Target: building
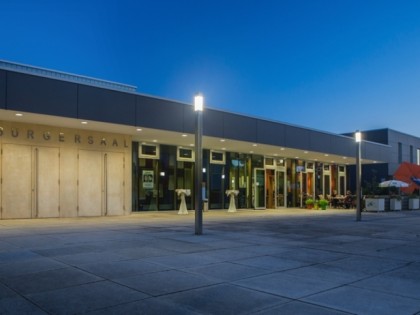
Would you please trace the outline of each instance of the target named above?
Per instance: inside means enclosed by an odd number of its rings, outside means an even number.
[[[383,129],[365,131],[364,136],[366,140],[384,144],[391,146],[391,154],[387,160],[387,175],[392,176],[402,162],[408,162],[414,164],[420,165],[420,138],[387,128]]]
[[[1,148],[0,189],[1,218],[22,218],[121,215],[137,211],[179,209],[179,201],[175,189],[197,189],[194,185],[194,111],[191,105],[136,93],[136,87],[2,61],[0,65],[0,144]],[[229,203],[225,191],[229,189],[238,190],[237,204],[239,208],[263,209],[302,205],[305,196],[328,196],[334,189],[340,194],[356,189],[351,173],[355,163],[356,145],[352,135],[339,135],[287,124],[213,109],[206,107],[203,114],[204,124],[203,147],[203,186],[210,209],[226,209]],[[386,141],[371,131],[362,143],[362,156],[364,167],[378,168],[383,172],[393,170],[395,154],[393,141]],[[416,151],[418,164],[420,139],[413,137],[411,157]],[[186,199],[188,209],[193,209],[194,193]],[[405,146],[401,143],[401,157],[405,158]]]

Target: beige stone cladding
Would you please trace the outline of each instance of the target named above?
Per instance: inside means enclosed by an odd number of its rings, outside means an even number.
[[[2,219],[92,216],[121,215],[129,214],[131,210],[131,136],[88,130],[80,130],[40,125],[28,124],[5,121],[0,121],[0,147],[1,151],[0,168],[0,214]]]

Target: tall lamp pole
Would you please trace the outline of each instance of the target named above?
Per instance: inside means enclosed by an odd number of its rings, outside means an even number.
[[[202,115],[204,99],[202,95],[200,93],[194,97],[194,109],[196,113],[195,145],[195,235],[202,235],[203,216],[202,207],[203,207],[202,192],[202,145],[203,123]]]
[[[356,131],[355,134],[355,140],[357,145],[356,164],[356,199],[357,197],[356,204],[356,221],[361,221],[361,147],[362,135],[360,131]]]

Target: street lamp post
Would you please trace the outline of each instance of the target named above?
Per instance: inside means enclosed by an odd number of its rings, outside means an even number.
[[[202,213],[203,215],[202,208],[203,204],[202,195],[202,141],[203,127],[202,116],[204,99],[202,95],[200,93],[194,97],[194,109],[196,113],[195,143],[195,235],[202,235],[202,220],[203,222]]]
[[[356,199],[357,197],[356,204],[356,221],[361,221],[361,147],[362,135],[360,131],[356,131],[355,134],[355,140],[357,145],[356,164]]]

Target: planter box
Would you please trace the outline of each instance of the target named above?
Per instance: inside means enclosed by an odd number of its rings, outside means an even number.
[[[365,210],[368,211],[384,211],[385,209],[385,199],[383,198],[366,198],[365,202],[366,206]]]
[[[418,198],[409,198],[409,207],[407,207],[411,210],[415,210],[419,209],[420,203],[420,199]]]
[[[400,211],[402,208],[402,204],[401,200],[395,199],[396,198],[391,198],[390,201],[390,210],[395,211]]]

